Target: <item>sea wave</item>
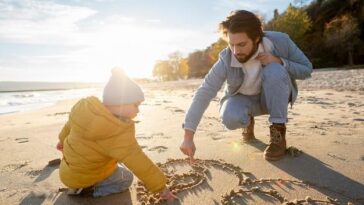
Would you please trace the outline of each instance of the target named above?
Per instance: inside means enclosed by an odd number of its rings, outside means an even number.
[[[97,95],[100,91],[94,87],[89,89],[80,89],[66,90],[48,91],[26,92],[14,92],[0,93],[0,114],[6,114],[16,112],[29,110],[36,109],[52,105],[61,100],[72,99],[84,97],[91,95]]]

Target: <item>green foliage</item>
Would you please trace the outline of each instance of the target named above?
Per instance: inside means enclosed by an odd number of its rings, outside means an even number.
[[[297,42],[299,45],[301,41],[302,42],[303,37],[306,32],[311,27],[312,23],[309,16],[307,14],[303,9],[292,7],[294,6],[290,5],[289,6],[285,12],[277,17],[272,22],[272,28],[273,30],[282,32],[286,33],[291,37],[293,41]]]
[[[157,61],[154,67],[153,72],[153,76],[157,77],[164,81],[173,80],[177,79],[176,75],[175,75],[173,66],[172,66],[168,60],[159,60],[161,61]]]
[[[364,0],[313,0],[310,4],[306,6],[307,0],[294,0],[296,7],[291,5],[281,14],[275,8],[273,19],[264,24],[264,30],[272,30],[284,32],[290,35],[293,41],[296,42],[313,64],[315,68],[320,67],[325,67],[342,66],[346,64],[350,65],[354,63],[360,64],[364,64]],[[186,58],[177,52],[170,54],[167,60],[158,61],[154,66],[153,75],[163,80],[172,80],[189,78],[194,77],[203,77],[210,70],[212,65],[218,60],[218,56],[222,49],[227,48],[227,43],[221,39],[218,40],[205,49],[192,52]]]
[[[287,15],[292,8],[291,6],[279,16],[278,10],[274,12],[274,18],[264,25],[265,30],[278,30],[288,33],[291,37],[299,46],[309,58],[312,62],[315,68],[322,67],[337,67],[353,63],[364,64],[364,0],[313,0],[308,6],[302,6],[304,3],[298,0],[295,0],[296,5],[302,4],[300,8],[295,8],[305,12],[311,20],[311,26],[304,32],[300,31],[298,27],[292,26],[291,30],[283,27],[290,27],[289,20],[287,23],[282,20],[283,16]],[[295,33],[303,33],[303,35],[295,35]],[[281,21],[280,26],[275,23]],[[345,20],[342,16],[347,16]]]
[[[345,55],[347,52],[348,58],[348,64],[353,66],[353,55],[354,45],[358,43],[359,39],[359,34],[358,23],[351,15],[347,14],[342,16],[334,18],[333,20],[326,24],[324,32],[325,41],[328,47],[335,48],[340,48],[334,50],[340,55]]]
[[[220,39],[203,50],[196,51],[191,53],[185,58],[178,52],[171,53],[168,58],[168,60],[158,61],[155,65],[153,71],[153,76],[157,77],[162,80],[173,80],[190,78],[195,77],[201,77],[205,76],[213,64],[217,61],[219,53],[224,49],[227,45],[226,41]]]
[[[207,52],[203,51],[196,51],[190,54],[189,53],[188,60],[189,71],[188,76],[189,78],[194,77],[203,77],[209,70],[211,66],[211,59]]]

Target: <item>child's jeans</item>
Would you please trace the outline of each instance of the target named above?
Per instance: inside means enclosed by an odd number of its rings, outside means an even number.
[[[121,165],[119,163],[117,167],[115,170],[112,175],[105,179],[105,180],[100,182],[96,184],[94,188],[93,197],[99,197],[109,195],[115,193],[119,193],[124,191],[128,189],[131,185],[133,181],[133,173]]]

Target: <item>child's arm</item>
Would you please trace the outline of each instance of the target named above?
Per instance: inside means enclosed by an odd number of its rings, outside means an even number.
[[[63,144],[64,141],[67,136],[69,135],[70,131],[70,125],[68,120],[67,122],[64,126],[60,133],[59,134],[59,142]]]
[[[134,136],[134,134],[131,129],[130,131],[125,132],[116,137],[105,140],[102,144],[107,147],[103,147],[109,156],[126,165],[140,180],[144,182],[145,186],[152,192],[162,192],[166,187],[166,178],[162,171],[147,157],[138,144]]]
[[[60,133],[59,134],[59,143],[58,141],[56,148],[58,149],[56,150],[63,151],[63,143],[65,139],[69,134],[70,132],[70,128],[69,121],[67,121],[67,122],[64,126]]]
[[[138,144],[137,147],[133,148],[134,150],[129,153],[122,159],[118,161],[120,161],[124,164],[140,179],[151,192],[161,192],[165,190],[166,188],[166,178],[162,171],[149,159],[141,149]]]
[[[63,150],[63,143],[62,143],[59,141],[56,146],[56,149],[62,152]]]

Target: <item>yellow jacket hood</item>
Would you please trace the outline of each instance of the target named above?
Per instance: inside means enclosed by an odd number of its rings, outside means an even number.
[[[72,122],[72,128],[75,131],[79,131],[83,133],[82,137],[89,140],[95,140],[108,138],[113,136],[117,134],[126,128],[131,126],[132,121],[129,123],[123,122],[118,119],[110,112],[106,108],[97,97],[89,97],[79,101],[72,109],[70,115],[70,119]]]

